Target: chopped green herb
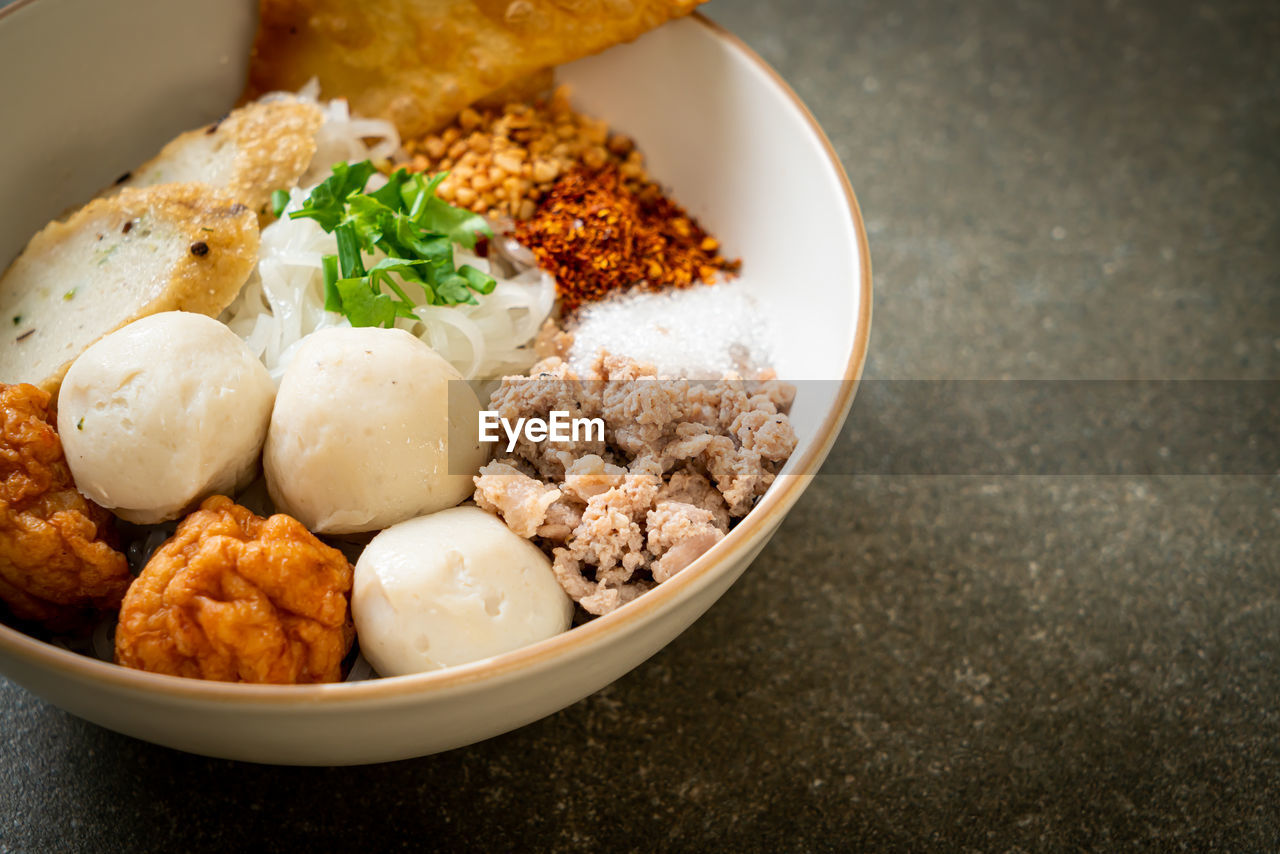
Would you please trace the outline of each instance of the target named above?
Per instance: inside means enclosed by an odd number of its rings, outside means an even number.
[[[343,278],[362,278],[366,273],[361,255],[360,243],[353,224],[349,222],[344,222],[333,229],[337,244],[339,265]]]
[[[419,304],[433,305],[476,304],[475,294],[491,294],[497,282],[491,276],[469,265],[454,267],[453,243],[472,249],[480,236],[493,236],[482,216],[447,204],[435,192],[447,172],[430,178],[398,169],[379,190],[366,194],[363,187],[377,170],[369,160],[354,164],[340,163],[333,167],[333,175],[315,188],[291,218],[310,218],[336,237],[338,254],[322,257],[326,310],[344,313],[354,326],[392,326],[397,317],[413,317],[412,309]],[[376,251],[387,255],[366,269],[365,255]],[[421,289],[425,298],[415,303],[406,292],[406,286]]]
[[[84,424],[84,417],[81,417],[77,423],[77,430],[83,430]]]
[[[278,189],[272,192],[271,199],[271,203],[273,212],[276,217],[280,217],[283,213],[290,200],[290,195],[286,190]]]
[[[291,213],[291,218],[311,217],[315,219],[326,232],[331,232],[344,219],[347,197],[361,192],[368,180],[376,171],[372,163],[366,160],[358,164],[338,163],[332,167],[333,175],[313,189],[300,211]]]
[[[397,308],[391,297],[386,294],[376,294],[359,278],[339,279],[337,286],[343,305],[343,310],[350,320],[353,326],[392,326],[397,315]]]
[[[213,228],[209,227],[201,227],[201,230],[207,232],[213,232],[214,230]]]
[[[66,292],[62,296],[63,301],[70,301],[75,295],[77,290],[76,288],[72,288]]]
[[[324,277],[325,311],[341,312],[343,307],[342,299],[336,285],[339,278],[338,265],[338,257],[334,255],[327,255],[322,257],[322,268]]]
[[[13,325],[17,326],[21,323],[22,317],[21,315],[15,315],[12,319]]]

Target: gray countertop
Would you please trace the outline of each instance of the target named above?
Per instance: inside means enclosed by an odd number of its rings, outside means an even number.
[[[755,564],[712,611],[660,654],[610,687],[554,716],[486,743],[419,760],[355,769],[278,769],[198,758],[138,742],[83,723],[0,679],[0,851],[67,851],[338,847],[474,850],[1119,850],[1274,850],[1280,846],[1280,497],[1273,466],[1253,475],[1118,475],[926,474],[947,418],[925,411],[874,430],[856,415],[835,453],[905,454],[890,474],[834,464],[817,479]],[[1267,2],[1168,3],[1148,0],[889,2],[713,0],[707,12],[761,52],[809,104],[843,159],[866,216],[877,282],[868,377],[882,380],[1148,378],[1270,380],[1280,374],[1280,6]],[[1064,423],[1012,412],[1014,432],[1059,442]]]

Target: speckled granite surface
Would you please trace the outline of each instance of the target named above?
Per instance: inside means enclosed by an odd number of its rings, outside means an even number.
[[[821,476],[747,575],[707,616],[658,656],[611,687],[555,716],[484,744],[421,760],[357,769],[278,769],[204,760],[129,740],[73,719],[0,679],[0,851],[58,851],[333,848],[515,850],[1277,850],[1280,839],[1280,495],[1275,477],[943,477]],[[713,0],[708,12],[762,52],[809,103],[843,157],[868,219],[877,284],[871,378],[1280,378],[1280,8],[1268,2],[889,2]],[[925,465],[929,445],[907,443]],[[1052,438],[1055,423],[1025,425]]]

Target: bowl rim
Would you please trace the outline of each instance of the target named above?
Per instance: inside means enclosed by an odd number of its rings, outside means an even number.
[[[43,669],[124,690],[167,695],[171,698],[271,708],[417,698],[448,692],[475,682],[497,680],[550,664],[556,659],[584,650],[604,637],[626,632],[683,594],[746,555],[775,528],[808,485],[834,443],[850,408],[867,359],[872,307],[872,269],[865,224],[853,188],[836,151],[810,110],[780,75],[752,49],[725,28],[697,11],[687,16],[761,70],[790,101],[820,143],[841,184],[855,234],[863,284],[858,299],[858,318],[849,359],[845,366],[837,399],[819,426],[810,447],[796,465],[796,473],[779,477],[761,500],[722,541],[675,576],[620,609],[538,643],[475,662],[417,674],[359,681],[300,685],[268,685],[199,680],[132,669],[87,656],[42,641],[0,623],[0,650]],[[0,22],[17,11],[37,1],[19,0],[0,11]]]

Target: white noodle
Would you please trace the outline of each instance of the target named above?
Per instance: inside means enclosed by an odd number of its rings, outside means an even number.
[[[349,682],[361,681],[378,678],[373,669],[367,660],[359,652],[353,663],[347,676],[344,681]]]

